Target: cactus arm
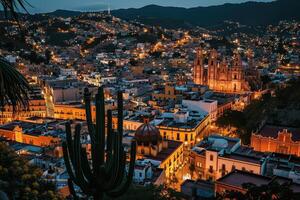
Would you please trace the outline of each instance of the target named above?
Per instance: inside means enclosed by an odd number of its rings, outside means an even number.
[[[116,140],[115,139],[116,145],[114,145],[114,151],[113,149],[114,154],[113,158],[114,158],[113,164],[115,165],[113,169],[107,174],[109,178],[108,184],[107,184],[105,188],[108,189],[114,188],[117,184],[118,183],[120,183],[120,179],[122,180],[124,172],[122,172],[122,170],[125,166],[125,162],[123,162],[124,158],[126,161],[126,155],[124,155],[124,149],[122,144],[123,132],[123,105],[122,92],[118,92],[117,96],[118,106],[118,118],[117,123],[118,123],[117,127]]]
[[[72,196],[74,200],[79,200],[79,197],[78,197],[74,188],[74,185],[72,180],[70,179],[68,179],[68,185],[70,193]]]
[[[113,174],[112,170],[114,170],[114,159],[113,159],[115,154],[114,149],[115,144],[116,146],[116,134],[111,134],[110,138],[111,142],[110,150],[107,150],[107,154],[105,168],[106,177]]]
[[[84,95],[85,106],[86,114],[86,118],[89,134],[91,138],[91,156],[93,161],[97,159],[97,151],[95,141],[96,141],[95,137],[95,128],[96,128],[94,124],[93,124],[91,112],[91,94],[88,89],[89,88],[85,88]],[[93,171],[95,174],[96,165],[97,164],[93,162]]]
[[[76,183],[85,193],[89,193],[90,191],[89,187],[89,183],[87,182],[85,177],[83,173],[81,159],[81,150],[80,135],[81,125],[79,124],[77,124],[75,128],[74,145],[75,163],[75,167],[74,165],[75,170],[75,174],[77,178],[78,182]]]
[[[113,147],[115,139],[113,132],[112,125],[112,112],[113,111],[109,110],[107,112],[107,131],[106,148],[106,162],[105,166],[106,170],[106,174],[110,173],[108,171],[112,169],[113,164],[112,160],[113,152]]]
[[[122,145],[123,131],[123,101],[122,94],[123,96],[122,92],[118,92],[118,99],[117,97],[118,105],[118,124],[117,129],[118,133],[120,136],[120,141],[119,139],[120,146]]]
[[[113,131],[112,124],[112,112],[113,111],[109,110],[107,112],[107,152],[111,152],[112,150],[112,135]]]
[[[125,183],[118,188],[118,189],[106,192],[107,195],[113,198],[117,197],[125,193],[128,189],[132,181],[134,170],[136,155],[136,142],[134,141],[132,141],[131,146],[130,161],[129,165],[128,174],[126,178],[125,176]]]
[[[117,175],[116,174],[117,178],[113,186],[113,188],[115,188],[119,186],[122,182],[125,174],[126,172],[126,152],[124,151],[122,152],[121,163],[119,165],[119,169]]]
[[[106,183],[105,188],[111,187],[112,183],[114,182],[117,171],[119,166],[118,165],[119,161],[118,152],[116,151],[115,150],[117,146],[117,137],[116,135],[112,138],[114,138],[113,146],[115,147],[114,149],[111,157],[110,160],[107,161],[106,166],[106,174],[105,172]]]
[[[67,143],[65,142],[62,143],[63,151],[63,155],[64,161],[68,174],[72,180],[76,183],[77,183],[76,176],[75,178],[75,173],[72,168],[70,160],[70,158],[68,150]]]
[[[93,140],[95,136],[95,132],[92,119],[91,110],[91,94],[87,88],[85,88],[84,93],[84,98],[86,114],[86,119],[88,127],[88,130],[90,135]]]
[[[100,155],[100,165],[103,165],[105,160],[104,161],[105,153],[105,107],[104,96],[104,92],[103,87],[100,87],[99,90],[99,95],[100,99],[99,110],[98,109],[100,116],[99,114],[100,120],[99,118],[100,126],[101,127],[97,127],[100,132],[99,131],[99,136],[100,142],[99,140],[100,145],[99,146],[101,154]]]
[[[119,139],[120,141],[120,135],[116,133],[114,134],[113,147],[113,153],[111,161],[112,165],[111,169],[107,169],[109,170],[106,175],[107,179],[107,183],[105,187],[107,189],[112,187],[117,180],[117,174],[120,166],[119,165],[122,160],[122,158],[121,158],[123,154],[122,155],[123,150],[121,145],[120,147]]]
[[[108,181],[105,187],[106,190],[110,190],[116,187],[122,180],[125,169],[124,170],[125,166],[126,158],[126,154],[123,152],[118,156],[120,160],[118,162],[114,162],[114,167],[107,175]]]
[[[93,161],[93,166],[96,176],[100,175],[99,174],[102,158],[102,157],[100,154],[104,153],[101,151],[102,147],[100,147],[101,143],[101,126],[103,123],[101,119],[101,111],[100,104],[102,103],[100,94],[101,88],[99,88],[98,92],[96,95],[96,127],[95,136],[95,140],[94,142],[96,146],[95,147],[96,152],[95,153],[95,157]]]
[[[85,176],[88,181],[88,182],[92,182],[93,178],[93,176],[91,168],[89,164],[89,161],[88,161],[86,149],[83,146],[81,149],[81,157],[82,169]]]
[[[68,122],[65,124],[66,134],[66,143],[68,150],[69,153],[68,154],[72,164],[74,165],[74,151],[73,142],[71,128],[70,122]]]

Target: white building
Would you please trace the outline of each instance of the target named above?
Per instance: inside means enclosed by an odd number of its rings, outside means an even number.
[[[190,110],[194,110],[200,112],[200,113],[204,111],[208,113],[210,117],[211,121],[216,121],[217,117],[218,102],[215,100],[211,100],[205,99],[207,100],[183,100],[182,103],[185,106]]]
[[[256,174],[264,175],[266,167],[266,157],[258,152],[253,151],[252,149],[247,147],[241,146],[241,140],[237,138],[224,137],[217,135],[213,135],[208,137],[201,142],[192,149],[191,153],[190,162],[194,164],[198,178],[206,180],[216,180],[224,176],[235,169],[239,170],[246,171]]]
[[[98,72],[94,72],[89,75],[83,75],[83,81],[95,86],[99,87],[103,84],[116,83],[116,77],[106,77],[100,76],[102,75]]]
[[[153,170],[151,162],[148,162],[144,160],[137,160],[135,166],[134,171],[133,180],[135,183],[144,184],[151,181],[150,180],[153,178]]]
[[[71,68],[60,68],[60,75],[63,76],[70,77],[74,77],[74,79],[77,75],[77,71],[75,69]]]

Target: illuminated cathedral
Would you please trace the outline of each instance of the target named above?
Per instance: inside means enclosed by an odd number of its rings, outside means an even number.
[[[208,59],[204,54],[202,49],[198,49],[194,63],[194,72],[193,76],[195,84],[203,85],[207,85],[210,89],[215,91],[229,93],[240,93],[251,90],[245,78],[245,72],[242,65],[242,60],[239,54],[235,53],[231,60],[227,60],[224,56],[222,60],[218,57],[217,51],[213,49],[208,54]]]

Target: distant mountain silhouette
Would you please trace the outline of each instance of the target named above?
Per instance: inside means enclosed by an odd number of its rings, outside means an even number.
[[[47,15],[57,17],[74,17],[79,15],[83,13],[79,11],[62,10],[61,10],[60,9],[53,12],[47,13],[46,13]]]
[[[46,16],[53,17],[61,17],[65,18],[78,16],[82,14],[83,13],[79,11],[63,10],[60,9],[55,11],[47,13],[30,14],[24,13],[18,13],[19,16],[30,16],[32,19],[37,18],[37,19],[41,16],[48,15]],[[0,19],[1,19],[5,18],[4,11],[1,11],[0,9]],[[10,13],[8,13],[8,17],[12,16],[10,14]]]
[[[197,26],[208,27],[217,25],[226,20],[234,21],[246,25],[262,25],[275,24],[282,20],[300,20],[300,0],[279,0],[267,3],[261,2],[249,2],[237,4],[227,4],[216,6],[188,8],[172,7],[166,7],[154,5],[151,5],[136,9],[121,9],[112,11],[112,14],[123,19],[132,20],[137,20],[143,23],[153,25],[159,25],[165,27],[174,27],[172,28]]]

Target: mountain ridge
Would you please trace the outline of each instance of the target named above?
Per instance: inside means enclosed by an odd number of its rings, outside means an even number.
[[[150,5],[139,8],[134,8],[114,10],[113,9],[112,14],[117,17],[128,20],[137,20],[143,23],[153,25],[158,25],[169,28],[173,26],[179,28],[184,26],[184,24],[189,24],[192,26],[199,26],[206,27],[215,25],[221,23],[226,20],[240,22],[241,24],[257,26],[258,25],[262,25],[275,24],[282,20],[300,20],[300,0],[276,0],[278,1],[266,2],[257,2],[251,1],[243,3],[234,4],[232,3],[228,3],[221,5],[203,7],[201,6],[192,8],[172,7],[167,7],[155,5]],[[168,24],[169,21],[174,23]]]

